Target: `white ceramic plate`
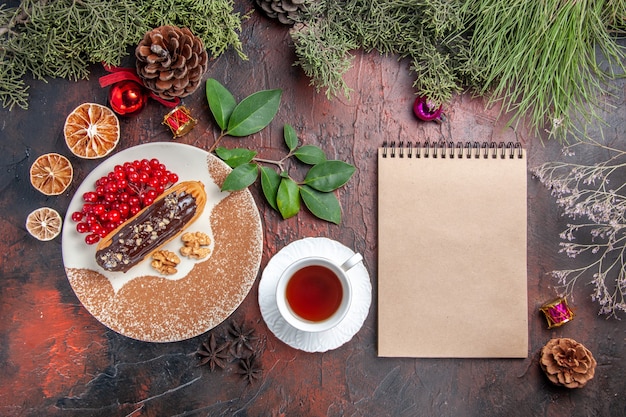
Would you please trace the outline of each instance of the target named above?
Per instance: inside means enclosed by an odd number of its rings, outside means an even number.
[[[78,188],[67,210],[62,239],[63,259],[69,281],[77,296],[90,313],[107,326],[124,335],[141,340],[160,342],[183,340],[205,332],[223,321],[238,307],[248,293],[258,273],[263,247],[262,227],[257,207],[250,193],[246,190],[235,193],[221,192],[219,185],[231,169],[220,160],[202,149],[188,145],[172,142],[154,142],[133,147],[115,154],[94,169]],[[207,196],[207,203],[200,217],[187,227],[185,231],[202,231],[211,237],[211,256],[198,262],[181,256],[177,274],[169,276],[159,275],[151,266],[148,258],[125,273],[104,271],[95,261],[95,245],[87,245],[84,241],[85,235],[77,233],[70,214],[81,209],[83,204],[82,195],[94,189],[95,181],[123,163],[144,159],[156,158],[179,177],[179,181],[195,180],[203,182]],[[181,244],[178,238],[162,247],[178,254]]]
[[[353,300],[345,319],[335,327],[329,330],[320,332],[306,332],[298,330],[287,323],[279,313],[276,301],[276,289],[278,280],[282,273],[290,264],[299,259],[311,256],[321,256],[340,263],[352,256],[355,252],[339,242],[326,238],[306,238],[290,243],[271,258],[263,272],[259,287],[259,302],[262,315],[270,330],[275,334],[277,338],[294,348],[309,352],[323,352],[337,348],[348,342],[361,328],[368,314],[371,302],[371,284],[368,272],[362,262],[348,271],[348,275],[351,280],[353,291]]]

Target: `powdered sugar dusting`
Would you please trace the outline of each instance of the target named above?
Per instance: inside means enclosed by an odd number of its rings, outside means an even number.
[[[262,225],[255,201],[248,190],[232,193],[223,199],[208,213],[202,214],[209,216],[214,242],[213,252],[207,260],[196,263],[186,277],[178,280],[170,280],[157,276],[144,276],[133,279],[115,293],[108,279],[96,271],[86,269],[66,268],[69,281],[81,302],[97,319],[110,328],[129,337],[145,341],[162,342],[179,341],[199,335],[216,326],[232,314],[248,294],[257,276],[262,255],[263,243]],[[208,155],[208,170],[216,184],[221,185],[230,169],[214,156]]]

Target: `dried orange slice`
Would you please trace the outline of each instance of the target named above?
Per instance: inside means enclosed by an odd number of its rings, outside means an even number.
[[[60,234],[62,225],[62,219],[59,213],[54,209],[47,207],[42,207],[35,210],[28,215],[26,221],[26,228],[31,235],[41,241],[48,241],[53,239]]]
[[[103,157],[110,153],[115,147],[119,141],[120,135],[120,127],[119,120],[113,111],[109,107],[94,103],[83,103],[73,110],[68,116],[64,125],[64,132],[66,144],[75,155],[82,158],[91,159],[95,159]]]
[[[38,190],[44,194],[49,195],[58,195],[63,193],[70,184],[73,178],[73,168],[69,160],[62,155],[55,153],[50,153],[39,156],[31,166],[30,171],[30,180],[32,185]]]

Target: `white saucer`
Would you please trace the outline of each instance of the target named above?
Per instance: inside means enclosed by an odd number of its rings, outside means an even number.
[[[361,328],[368,314],[371,301],[371,285],[368,271],[362,262],[348,271],[348,275],[352,281],[353,297],[351,306],[344,320],[330,330],[315,333],[301,331],[291,326],[283,319],[278,310],[275,293],[279,277],[290,264],[301,258],[311,256],[321,256],[342,263],[356,252],[338,242],[327,238],[305,238],[289,244],[272,257],[263,272],[259,285],[259,304],[263,318],[270,329],[276,337],[293,348],[309,352],[323,352],[337,348],[349,341]]]

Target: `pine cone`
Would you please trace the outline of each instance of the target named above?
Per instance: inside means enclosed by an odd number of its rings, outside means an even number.
[[[201,39],[197,37],[187,28],[180,28],[173,26],[161,26],[147,32],[136,48],[135,54],[137,59],[136,64],[137,72],[146,87],[162,98],[167,100],[177,97],[181,98],[190,95],[199,87],[201,80],[208,67],[208,55]]]
[[[256,4],[263,10],[268,17],[276,19],[281,23],[288,25],[293,25],[297,20],[297,18],[309,2],[314,0],[255,0]]]
[[[590,380],[594,377],[596,365],[596,361],[591,353],[586,347],[572,339],[566,338],[551,339],[542,349],[540,364],[550,381],[555,384],[569,388],[581,388]]]

